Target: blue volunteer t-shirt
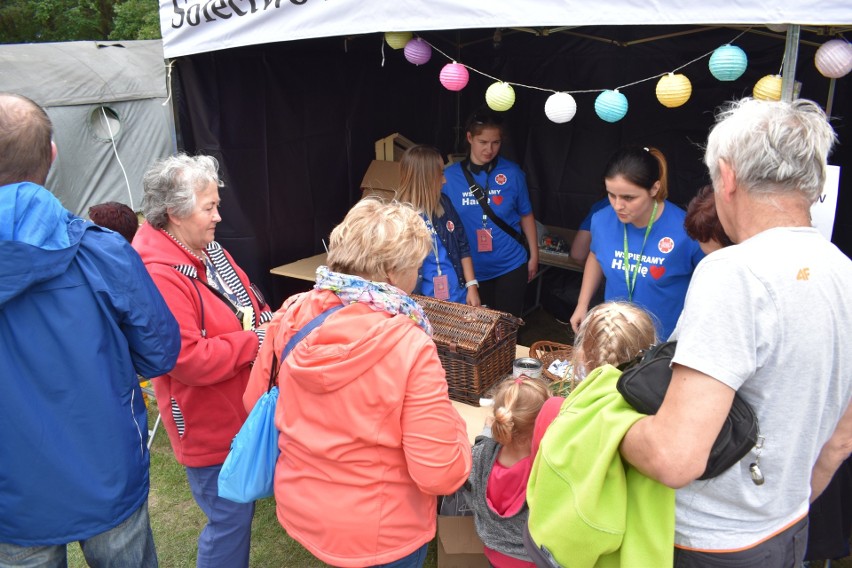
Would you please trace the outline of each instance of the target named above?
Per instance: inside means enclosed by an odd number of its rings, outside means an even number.
[[[591,250],[596,256],[606,279],[604,297],[605,301],[629,299],[624,269],[624,228],[626,225],[630,260],[630,281],[641,250],[641,261],[636,279],[632,300],[654,314],[659,319],[658,334],[662,340],[668,339],[676,324],[683,307],[687,289],[695,267],[704,256],[697,242],[687,235],[683,226],[685,211],[666,200],[662,215],[654,222],[643,251],[642,247],[646,229],[622,223],[611,207],[602,209],[593,216],[591,226]]]
[[[486,217],[484,226],[492,234],[492,252],[479,252],[477,242],[477,229],[483,229],[483,211],[470,189],[460,162],[451,165],[445,171],[446,182],[442,190],[451,200],[462,221],[470,243],[471,255],[477,279],[481,281],[490,280],[512,271],[528,261],[526,252],[521,244]],[[523,172],[517,164],[503,158],[497,158],[495,167],[489,172],[485,170],[473,176],[474,180],[485,189],[489,198],[489,204],[496,215],[521,234],[520,220],[522,216],[533,213]]]

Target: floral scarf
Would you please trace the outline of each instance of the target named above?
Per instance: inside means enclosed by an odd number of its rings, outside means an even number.
[[[346,305],[358,302],[367,304],[375,311],[384,311],[392,315],[403,314],[407,316],[430,336],[432,335],[432,328],[422,307],[401,290],[388,283],[369,281],[360,277],[331,271],[327,266],[319,266],[317,270],[317,277],[314,289],[321,290],[329,290],[335,293]]]

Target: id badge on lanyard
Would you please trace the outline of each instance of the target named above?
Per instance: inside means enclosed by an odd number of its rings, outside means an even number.
[[[493,248],[491,229],[481,228],[476,230],[477,238],[477,248],[478,252],[491,252]]]
[[[433,277],[434,298],[444,300],[448,300],[450,296],[448,278],[446,274],[440,274]]]
[[[482,221],[482,228],[477,229],[476,233],[477,237],[477,252],[491,252],[493,249],[493,243],[491,229],[486,227],[487,219],[487,215],[483,214]]]
[[[437,275],[433,276],[432,280],[433,286],[433,294],[435,298],[443,300],[449,300],[450,296],[449,283],[447,274],[442,273],[438,248],[438,236],[430,219],[425,215],[422,216],[431,234],[432,240],[432,248],[435,260],[437,271]]]

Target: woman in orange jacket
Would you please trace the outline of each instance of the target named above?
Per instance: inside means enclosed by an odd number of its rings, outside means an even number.
[[[452,494],[467,479],[471,466],[471,450],[464,422],[449,401],[447,383],[431,334],[431,327],[421,307],[408,295],[416,283],[418,269],[430,249],[430,234],[420,216],[408,206],[367,199],[357,203],[331,234],[328,266],[319,267],[314,290],[289,298],[274,317],[256,362],[243,401],[248,411],[266,390],[274,363],[278,366],[277,381],[280,391],[275,417],[281,453],[275,470],[275,494],[278,518],[289,534],[323,562],[342,567],[387,565],[419,567],[434,536],[438,495]],[[345,307],[332,314],[293,348],[284,361],[276,364],[287,341],[318,314],[341,303]]]

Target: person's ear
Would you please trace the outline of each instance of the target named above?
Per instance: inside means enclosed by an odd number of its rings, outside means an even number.
[[[466,135],[466,139],[468,143],[472,145],[473,141],[473,138],[470,132],[467,132]]]
[[[651,197],[656,199],[656,197],[660,189],[661,185],[660,181],[658,179],[652,186],[649,193],[650,193]]]
[[[736,175],[732,167],[723,159],[719,159],[719,174],[720,183],[717,189],[717,195],[721,194],[721,197],[728,201],[736,190]]]
[[[56,145],[55,142],[51,141],[51,165],[53,164],[58,154],[58,150]]]

